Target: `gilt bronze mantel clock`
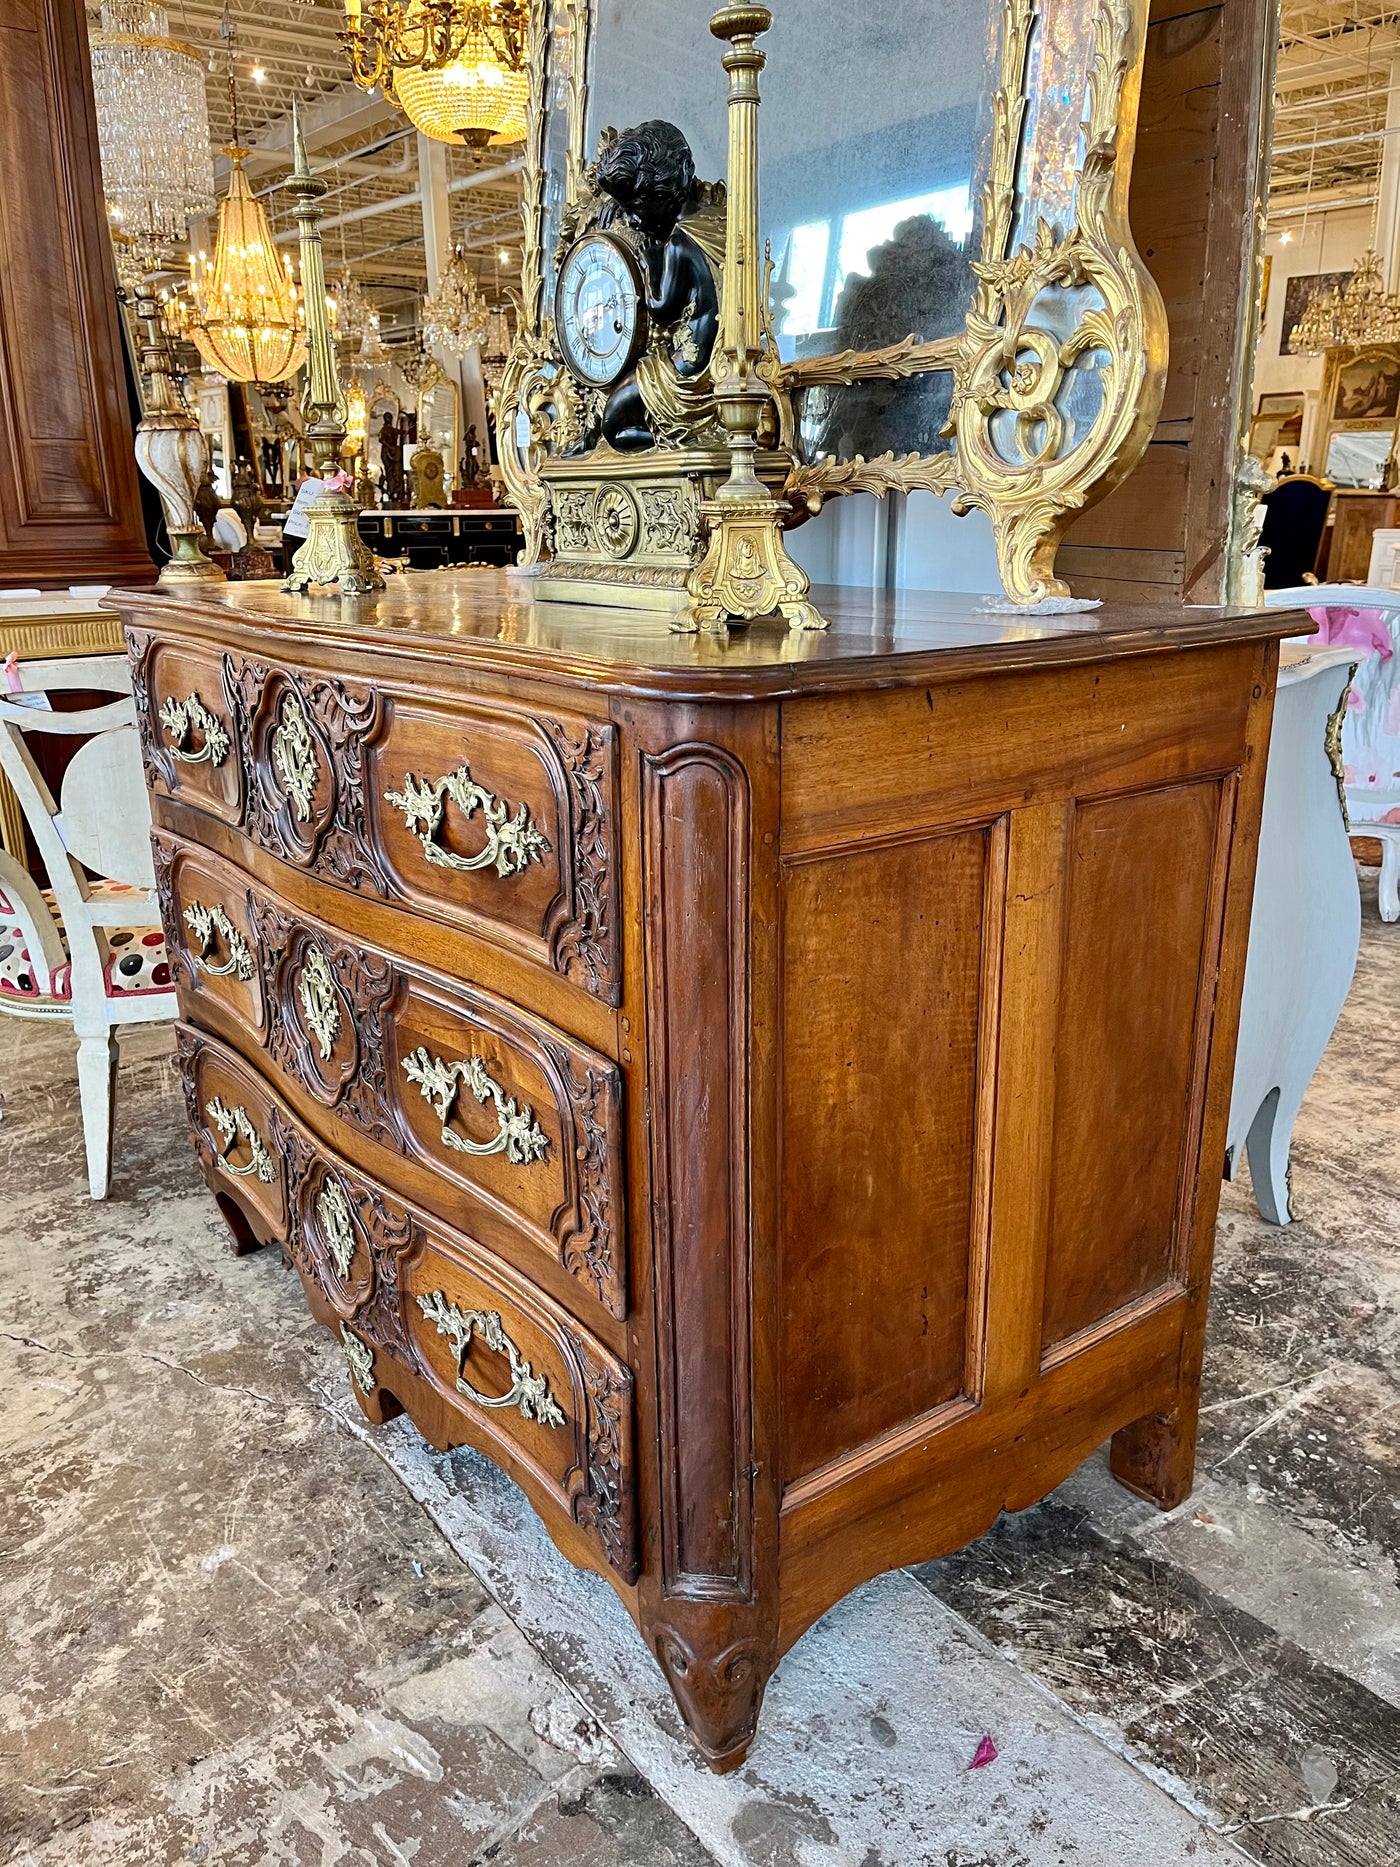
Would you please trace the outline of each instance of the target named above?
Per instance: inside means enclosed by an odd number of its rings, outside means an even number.
[[[808,581],[783,546],[781,492],[793,468],[791,453],[777,445],[778,421],[764,368],[776,361],[759,246],[757,167],[758,76],[766,59],[755,40],[772,22],[765,6],[735,4],[715,13],[710,30],[728,45],[722,61],[729,75],[729,179],[727,185],[698,180],[689,142],[676,125],[653,119],[621,133],[608,129],[562,226],[554,304],[527,413],[552,516],[552,557],[540,572],[539,596],[668,610],[678,630],[780,615],[796,628],[825,626],[807,599]]]
[[[1148,0],[935,0],[882,17],[877,58],[863,14],[838,0],[809,0],[785,30],[764,84],[765,212],[761,245],[757,177],[759,38],[771,25],[767,7],[728,5],[713,17],[729,88],[727,186],[695,179],[722,166],[713,130],[720,94],[686,40],[704,16],[705,0],[634,0],[606,10],[582,0],[530,0],[530,92],[523,192],[525,231],[517,343],[495,402],[503,473],[544,595],[671,608],[685,624],[785,607],[791,620],[813,620],[781,534],[836,496],[934,494],[989,523],[1005,595],[1028,606],[1070,595],[1054,564],[1065,525],[1132,471],[1154,430],[1167,374],[1166,320],[1160,296],[1133,243],[1127,207]],[[938,85],[908,85],[905,73],[937,67]],[[656,118],[618,136],[602,125]]]

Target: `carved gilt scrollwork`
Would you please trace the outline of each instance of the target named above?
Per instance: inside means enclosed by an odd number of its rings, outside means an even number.
[[[771,329],[759,372],[772,389],[782,445],[792,445],[798,398],[815,390],[872,382],[899,383],[940,370],[952,376],[946,452],[794,460],[785,490],[789,505],[813,513],[831,495],[925,491],[951,496],[954,512],[984,511],[992,523],[1004,589],[1017,602],[1031,604],[1069,592],[1053,571],[1059,536],[1073,513],[1120,481],[1138,460],[1155,424],[1166,377],[1166,320],[1159,293],[1133,246],[1126,208],[1147,0],[1097,0],[1092,61],[1086,73],[1081,150],[1066,211],[1019,233],[1027,155],[1028,86],[1049,81],[1031,54],[1036,34],[1046,30],[1044,0],[1002,0],[989,170],[981,195],[981,246],[972,262],[973,297],[960,334],[924,342],[913,334],[880,348],[779,363]],[[545,290],[546,180],[566,183],[566,220],[583,194],[591,11],[572,0],[556,0],[568,13],[568,151],[565,177],[545,175],[546,99],[556,95],[548,58],[532,67],[525,177],[524,298],[516,345],[497,400],[499,430],[513,438],[518,415],[531,439],[523,454],[503,445],[503,471],[527,532],[526,564],[547,560],[557,538],[570,552],[596,541],[596,515],[560,496],[557,510],[539,469],[549,455],[567,451],[586,430],[586,412],[560,375]],[[547,8],[535,0],[531,24],[543,30]],[[1074,421],[1066,406],[1090,377],[1093,394],[1079,393]]]

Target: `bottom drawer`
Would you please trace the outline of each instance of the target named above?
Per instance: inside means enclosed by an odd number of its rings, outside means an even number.
[[[401,1405],[437,1444],[469,1443],[510,1471],[545,1515],[555,1508],[594,1537],[606,1562],[627,1582],[635,1581],[638,1564],[634,1483],[633,1384],[630,1370],[548,1297],[483,1248],[351,1167],[308,1130],[260,1077],[221,1043],[182,1023],[177,1029],[181,1067],[198,1154],[222,1206],[234,1201],[257,1239],[278,1238],[297,1267],[319,1320],[338,1331],[362,1405],[377,1418]]]

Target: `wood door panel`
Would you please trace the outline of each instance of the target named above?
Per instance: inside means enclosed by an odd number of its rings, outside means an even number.
[[[0,457],[0,585],[99,576],[143,583],[154,575],[145,544],[103,210],[83,8],[72,0],[30,0],[0,12],[0,161],[16,182],[0,201]]]
[[[793,1482],[965,1392],[969,1378],[967,1344],[973,1264],[980,995],[984,966],[991,831],[982,829],[789,866],[784,883],[784,1218],[782,1268],[784,1483]]]
[[[1125,663],[1032,673],[1013,680],[985,679],[904,691],[804,700],[783,710],[783,849],[786,857],[928,827],[969,822],[1071,795],[1080,798],[1159,786],[1239,766],[1255,667],[1251,648],[1240,645],[1155,660],[1147,680],[1140,664]]]
[[[1075,814],[1071,840],[1069,905],[1061,992],[1050,1212],[1042,1338],[1047,1351],[1180,1279],[1178,1201],[1190,1128],[1203,958],[1213,972],[1208,919],[1222,800],[1222,783],[1213,780],[1083,805]]]

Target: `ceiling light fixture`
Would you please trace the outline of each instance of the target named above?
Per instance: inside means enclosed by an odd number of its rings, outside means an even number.
[[[415,127],[434,139],[483,149],[498,139],[521,140],[528,89],[527,64],[528,0],[345,0],[346,29],[340,36],[348,51],[353,79],[362,88],[389,87]]]
[[[113,223],[151,257],[158,247],[186,239],[190,219],[203,217],[214,210],[214,184],[206,91],[206,60],[197,47],[169,35],[167,8],[140,0],[106,0],[90,44],[104,191]]]

